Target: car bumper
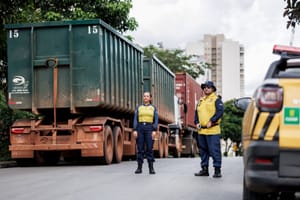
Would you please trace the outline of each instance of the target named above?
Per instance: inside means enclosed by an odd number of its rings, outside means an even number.
[[[286,191],[300,191],[300,178],[283,177],[279,177],[277,171],[260,171],[249,170],[245,171],[245,179],[247,188],[253,191],[265,193],[271,192]]]
[[[244,173],[245,181],[247,188],[253,191],[258,192],[266,193],[270,192],[287,191],[300,191],[300,161],[300,150],[283,150],[279,148],[278,141],[256,141],[251,144],[245,152],[244,157]]]

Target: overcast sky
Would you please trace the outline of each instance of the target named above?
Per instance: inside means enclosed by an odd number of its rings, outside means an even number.
[[[274,44],[289,45],[291,38],[291,30],[286,28],[286,24],[287,18],[283,18],[283,13],[286,2],[283,0],[220,0],[216,1],[208,0],[132,0],[133,7],[129,16],[135,17],[139,25],[138,29],[130,34],[135,38],[135,42],[145,46],[162,42],[165,48],[169,49],[174,48],[178,48],[183,49],[187,43],[194,42],[202,40],[204,34],[224,34],[227,39],[231,39],[237,41],[245,47],[245,75],[246,95],[251,95],[256,87],[262,82],[265,73],[270,63],[280,57],[272,54],[272,49]],[[300,46],[299,29],[296,29],[293,42],[293,46]]]

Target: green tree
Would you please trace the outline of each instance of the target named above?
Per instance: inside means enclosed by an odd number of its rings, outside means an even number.
[[[109,24],[116,29],[122,32],[129,30],[133,31],[139,26],[135,18],[129,16],[130,9],[132,8],[132,0],[60,0],[23,0],[25,1],[17,0],[9,0],[0,4],[0,13],[2,17],[2,24],[9,23],[19,23],[36,22],[49,21],[66,20],[83,19],[100,18],[104,21]]]
[[[225,151],[225,155],[227,155],[227,153],[232,144],[232,143],[236,143],[238,147],[239,146],[241,142],[242,125],[242,121],[244,112],[241,110],[236,108],[233,103],[234,100],[229,100],[224,103],[224,114],[222,118],[221,127],[222,132],[221,135],[222,139],[224,140],[226,144]],[[228,142],[231,141],[230,145]]]
[[[99,18],[101,19],[122,33],[129,31],[134,31],[138,26],[138,24],[134,17],[129,17],[129,13],[132,6],[132,0],[61,0],[9,0],[0,2],[0,13],[1,17],[0,34],[0,65],[6,66],[6,32],[4,28],[4,24],[13,23],[27,23],[49,21],[67,20],[84,19],[92,19]],[[6,70],[2,73],[6,74]],[[3,66],[1,69],[5,69]]]
[[[193,78],[197,78],[198,76],[202,74],[203,76],[205,68],[209,68],[209,65],[206,63],[199,63],[201,64],[195,63],[191,63],[190,61],[193,56],[189,55],[185,55],[183,50],[179,49],[170,50],[162,48],[158,48],[153,45],[150,45],[144,48],[144,52],[145,56],[150,56],[154,55],[160,59],[172,72],[184,72],[182,71],[189,73]]]
[[[7,104],[5,95],[4,95],[3,91],[0,91],[0,161],[7,160],[11,159],[10,158],[8,150],[9,140],[9,128],[16,119],[27,118],[32,118],[36,117],[32,114],[28,112],[10,109]]]
[[[295,28],[296,25],[299,25],[300,19],[300,0],[283,0],[287,2],[287,6],[284,9],[284,11],[283,16],[288,18],[287,24],[287,28],[291,27],[294,28]]]

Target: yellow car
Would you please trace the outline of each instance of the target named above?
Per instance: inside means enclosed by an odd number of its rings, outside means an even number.
[[[279,45],[275,45],[272,52],[280,55],[280,59],[271,64],[260,87],[258,87],[251,98],[246,97],[237,99],[234,102],[235,106],[241,109],[245,110],[242,128],[242,143],[244,155],[244,175],[243,200],[264,199],[295,199],[295,193],[300,191],[300,48]]]

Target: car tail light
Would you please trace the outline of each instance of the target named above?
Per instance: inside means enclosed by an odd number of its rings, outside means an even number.
[[[256,158],[255,161],[256,164],[272,164],[273,160],[272,162],[272,159],[264,158]]]
[[[283,89],[279,87],[268,87],[264,86],[266,87],[261,87],[258,91],[257,101],[257,105],[260,110],[260,111],[267,112],[276,112],[280,111],[282,107],[283,97]]]
[[[103,126],[89,126],[89,130],[93,132],[103,131],[101,130],[103,130]]]
[[[26,128],[12,128],[11,131],[11,133],[16,134],[20,134],[24,133],[25,129]]]

